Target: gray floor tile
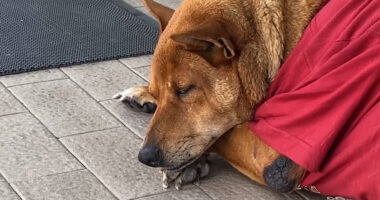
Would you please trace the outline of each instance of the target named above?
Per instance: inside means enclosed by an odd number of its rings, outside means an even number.
[[[302,198],[295,194],[282,194],[273,192],[266,188],[255,183],[246,177],[239,173],[229,165],[223,161],[219,160],[220,161],[213,161],[211,168],[211,173],[207,179],[202,181],[200,187],[208,194],[214,199],[227,200],[231,199],[248,200],[281,200],[285,199],[290,200],[302,200]]]
[[[128,106],[127,105],[115,100],[107,100],[109,101],[104,101],[100,103],[122,122],[126,126],[130,129],[141,138],[145,137],[146,130],[152,116],[153,115],[141,112],[137,112],[133,110]]]
[[[0,169],[2,173],[10,182],[51,174],[65,172],[73,170],[82,169],[83,167],[61,144],[58,140],[51,135],[35,118],[28,113],[23,113],[21,114],[11,115],[0,117]]]
[[[190,189],[192,190],[187,190],[175,191],[157,195],[155,195],[147,197],[140,198],[137,200],[212,200],[208,196],[199,189]]]
[[[90,170],[120,199],[129,199],[164,192],[161,185],[161,177],[157,169],[150,168],[139,163],[137,159],[138,151],[143,141],[124,127],[114,129],[101,131],[66,137],[60,139],[67,148]]]
[[[138,76],[132,71],[126,67],[117,60],[112,61],[100,62],[96,63],[86,64],[71,67],[67,67],[60,69],[63,71],[73,80],[77,83],[96,99],[99,101],[103,100],[112,99],[112,96],[119,92],[128,88],[140,85],[145,85],[148,83]]]
[[[6,87],[24,84],[39,82],[53,80],[67,78],[59,69],[47,69],[49,70],[44,70],[32,72],[22,73],[21,74],[9,75],[0,77],[0,82],[2,82]]]
[[[157,2],[161,4],[169,7],[173,9],[174,9],[178,8],[182,1],[180,0],[154,0]]]
[[[150,66],[146,66],[144,67],[134,68],[133,70],[147,81],[149,81],[150,75]]]
[[[173,9],[177,9],[181,3],[183,1],[179,0],[156,0],[156,2],[158,2]],[[142,7],[137,7],[136,9],[148,16],[154,19],[154,18],[145,7],[146,6],[140,6]]]
[[[302,191],[304,190],[301,191],[297,191],[298,194],[302,197],[307,200],[326,200],[326,197],[318,194],[306,191]]]
[[[19,200],[20,198],[18,196],[6,181],[0,176],[0,199],[3,200]]]
[[[146,56],[133,57],[121,59],[119,59],[121,62],[130,68],[136,68],[150,65],[152,61],[152,55],[144,55]]]
[[[135,8],[144,14],[154,19],[154,18],[148,11],[145,7],[137,7],[139,8]]]
[[[124,2],[128,4],[133,7],[139,7],[143,6],[143,4],[142,0],[121,0]]]
[[[14,113],[25,112],[26,110],[22,105],[6,88],[0,84],[0,116]]]
[[[19,182],[12,183],[13,187],[18,191],[23,199],[30,200],[117,200],[91,173],[86,170],[80,170],[61,174],[57,174],[48,176],[41,177],[27,181]]]
[[[52,81],[25,85],[12,87],[10,89],[20,101],[22,101],[28,108],[53,134],[58,137],[74,134],[115,127],[122,125],[117,120],[100,105],[95,100],[90,97],[74,83],[70,80],[58,80],[56,81]]]
[[[174,9],[178,7],[178,6],[181,1],[182,0],[155,0],[156,2],[160,2],[159,3],[172,8]],[[140,7],[144,6],[143,2],[141,1],[143,0],[122,0],[126,3],[132,6],[133,7]]]

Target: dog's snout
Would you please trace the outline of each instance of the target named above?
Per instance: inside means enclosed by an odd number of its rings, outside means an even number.
[[[153,146],[144,146],[140,151],[138,155],[138,160],[144,164],[145,164],[152,167],[159,167],[161,163],[162,159],[161,152],[157,147]]]

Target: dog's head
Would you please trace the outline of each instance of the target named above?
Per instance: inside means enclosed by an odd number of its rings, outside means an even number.
[[[250,119],[255,105],[262,101],[269,82],[273,77],[272,63],[267,62],[269,54],[259,33],[254,26],[250,15],[242,6],[224,1],[217,0],[209,1],[198,0],[190,1],[184,1],[177,11],[163,6],[151,0],[145,0],[145,4],[158,21],[161,29],[161,35],[154,54],[151,69],[151,75],[149,91],[157,100],[157,109],[149,125],[140,156],[145,156],[144,163],[156,167],[174,169],[183,167],[195,160],[205,152],[221,135],[236,125]]]

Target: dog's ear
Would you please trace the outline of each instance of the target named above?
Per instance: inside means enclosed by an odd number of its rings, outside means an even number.
[[[212,65],[217,67],[218,66],[230,62],[236,55],[233,43],[227,35],[225,30],[224,32],[221,26],[216,23],[212,23],[204,26],[201,26],[195,30],[189,31],[188,32],[171,35],[171,39],[177,42],[181,45],[187,50],[196,53],[201,56]]]
[[[145,6],[149,11],[156,19],[159,23],[161,32],[164,31],[164,30],[172,16],[174,12],[174,10],[158,3],[152,0],[143,0],[143,2]]]

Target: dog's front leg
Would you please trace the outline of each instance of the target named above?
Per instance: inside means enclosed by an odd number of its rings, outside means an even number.
[[[251,132],[249,128],[248,123],[244,123],[235,127],[225,134],[212,146],[212,150],[220,155],[235,168],[253,180],[261,184],[269,186],[272,189],[278,192],[289,192],[295,189],[301,181],[304,173],[304,169],[276,151],[267,145]]]
[[[114,99],[118,99],[122,102],[126,103],[133,108],[143,112],[150,113],[154,113],[156,109],[157,105],[156,99],[152,96],[149,92],[148,86],[136,86],[138,87],[133,87],[120,92],[113,96]]]

